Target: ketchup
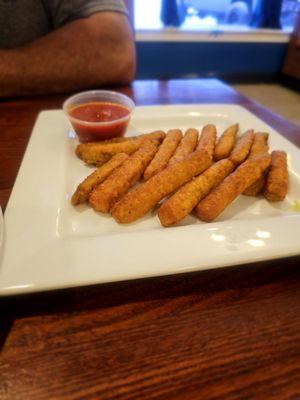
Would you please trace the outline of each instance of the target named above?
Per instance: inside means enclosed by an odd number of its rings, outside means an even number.
[[[96,141],[121,136],[125,133],[129,120],[130,110],[124,106],[115,103],[101,102],[92,102],[79,105],[74,107],[69,110],[69,115],[77,120],[71,120],[74,129],[77,134],[80,141],[83,142]],[[88,125],[84,123],[88,121]]]

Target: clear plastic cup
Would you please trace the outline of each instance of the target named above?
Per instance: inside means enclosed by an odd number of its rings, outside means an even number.
[[[68,98],[63,105],[63,109],[80,141],[85,142],[98,141],[123,136],[125,133],[133,110],[135,106],[134,102],[127,96],[117,92],[102,90],[93,90],[74,95]]]

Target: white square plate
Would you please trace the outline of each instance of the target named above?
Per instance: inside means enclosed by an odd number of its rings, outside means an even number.
[[[219,132],[229,125],[239,121],[241,132],[253,127],[256,131],[268,131],[270,135],[270,149],[284,149],[288,154],[290,185],[288,196],[284,202],[271,204],[265,200],[241,196],[213,223],[204,223],[192,217],[186,218],[179,227],[167,228],[161,227],[157,216],[153,213],[130,225],[120,226],[111,217],[98,214],[86,206],[75,208],[70,205],[70,197],[77,184],[92,171],[75,157],[74,150],[77,143],[61,111],[45,111],[40,114],[36,123],[5,213],[4,249],[0,271],[0,295],[7,295],[140,278],[208,269],[300,254],[300,213],[293,210],[293,203],[300,199],[300,150],[255,116],[239,106],[231,105],[181,105],[136,107],[129,129],[128,136],[160,129],[196,127],[200,129],[206,123],[216,123]]]

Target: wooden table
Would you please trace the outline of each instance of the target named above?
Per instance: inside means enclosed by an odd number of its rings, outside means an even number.
[[[300,399],[300,257],[280,260],[182,275],[104,285],[10,298],[0,300],[0,345],[2,349],[0,361],[0,400],[81,399],[131,399],[223,399]],[[135,82],[131,88],[119,89],[135,98],[136,104],[219,103],[231,103],[240,104],[253,112],[300,147],[300,129],[242,96],[217,80],[191,80],[187,81],[155,81]],[[63,95],[0,102],[0,198],[2,207],[6,206],[35,118],[40,110],[61,107]]]

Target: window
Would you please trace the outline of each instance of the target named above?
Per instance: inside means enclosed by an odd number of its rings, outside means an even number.
[[[258,28],[291,30],[295,22],[298,10],[300,10],[300,0],[150,0],[134,0],[135,24],[135,29],[161,29],[165,27],[177,27],[183,30],[210,30],[214,29],[235,30],[243,30],[251,28]]]

